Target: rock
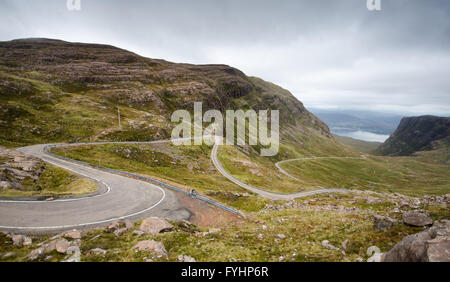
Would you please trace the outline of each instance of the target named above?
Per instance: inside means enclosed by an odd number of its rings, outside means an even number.
[[[118,221],[113,221],[115,222],[112,222],[106,227],[106,231],[109,232],[113,232],[121,227],[121,223]]]
[[[147,234],[151,234],[155,235],[160,233],[161,232],[169,231],[172,230],[173,226],[165,220],[160,218],[152,217],[151,218],[147,218],[143,220],[139,228],[140,231],[142,231]]]
[[[262,225],[261,229],[262,227],[262,230],[266,231],[264,230],[267,230],[267,226],[266,225]]]
[[[62,261],[65,262],[80,262],[81,260],[81,252],[78,246],[72,246],[67,249],[67,254],[72,255],[67,259]]]
[[[383,253],[381,253],[380,249],[376,246],[372,246],[368,248],[366,252],[367,256],[370,256],[367,261],[368,262],[381,262]]]
[[[31,238],[24,235],[12,235],[11,238],[13,242],[13,245],[24,246],[26,246],[32,244],[32,240]]]
[[[363,259],[359,257],[356,259],[356,262],[363,262]]]
[[[220,233],[221,231],[221,229],[219,228],[212,228],[207,232],[208,234],[208,235]]]
[[[0,190],[7,189],[8,189],[12,188],[12,184],[6,181],[0,181]]]
[[[418,211],[410,211],[403,214],[403,220],[404,224],[412,226],[418,226],[418,227],[430,225],[433,223],[431,218],[426,214]]]
[[[167,257],[167,252],[164,246],[161,242],[157,242],[153,240],[144,240],[146,241],[141,241],[136,244],[132,249],[136,250],[138,252],[145,251],[149,252],[153,252],[158,255],[165,256]]]
[[[177,258],[179,262],[196,262],[196,260],[192,257],[184,255],[179,255]]]
[[[375,229],[378,230],[386,230],[392,228],[397,222],[396,220],[391,218],[387,216],[374,215],[374,219],[373,224]]]
[[[275,237],[281,239],[285,239],[286,237],[286,235],[282,234],[279,234],[275,235]]]
[[[339,251],[339,248],[336,247],[330,243],[329,242],[328,240],[323,240],[321,243],[322,246],[328,249],[332,250]]]
[[[128,228],[124,227],[126,228],[121,228],[114,231],[115,236],[119,237],[120,236],[128,230]]]
[[[366,203],[369,204],[377,204],[385,202],[382,199],[370,196],[366,197],[368,198],[365,198]]]
[[[55,247],[57,251],[57,252],[62,253],[66,253],[69,247],[71,246],[69,242],[65,239],[60,239],[55,242]]]
[[[80,232],[76,230],[72,230],[72,231],[67,232],[62,236],[69,239],[81,239],[82,237],[81,233]]]
[[[342,250],[346,251],[348,247],[348,244],[349,240],[347,239],[344,241],[343,241],[341,245],[342,249]]]
[[[56,249],[56,241],[51,241],[51,242],[44,244],[40,247],[39,248],[34,250],[28,254],[27,258],[30,260],[34,260],[38,258],[38,257],[42,255],[50,252]]]
[[[402,241],[398,243],[389,251],[383,256],[382,261],[391,262],[434,262],[438,261],[442,262],[446,262],[450,261],[450,220],[443,220],[441,221],[436,221],[431,228],[416,234],[406,236]]]
[[[447,194],[443,196],[445,201],[448,202],[450,202],[450,194]]]
[[[139,230],[135,230],[131,233],[134,235],[140,236],[141,235],[145,234],[143,231]]]
[[[107,252],[106,250],[99,248],[95,248],[90,250],[86,253],[89,255],[99,255],[104,256]]]
[[[263,239],[263,234],[258,234],[257,237],[260,241],[261,240]]]

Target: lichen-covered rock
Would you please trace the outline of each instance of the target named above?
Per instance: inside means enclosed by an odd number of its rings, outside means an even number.
[[[136,244],[132,249],[136,250],[138,252],[146,251],[147,252],[152,252],[160,256],[166,256],[167,258],[167,252],[164,246],[161,242],[157,242],[153,240],[144,240],[146,241],[141,241]]]
[[[387,216],[384,216],[374,215],[374,228],[377,230],[386,230],[392,228],[397,222],[396,220],[391,218]]]
[[[446,262],[450,262],[450,220],[442,220],[444,221],[435,222],[432,227],[419,233],[407,236],[403,240],[397,244],[389,251],[382,256],[382,261],[391,262],[432,262],[437,261]]]
[[[431,225],[433,222],[431,218],[426,214],[418,211],[410,211],[403,214],[403,221],[406,225],[422,227],[423,226]]]

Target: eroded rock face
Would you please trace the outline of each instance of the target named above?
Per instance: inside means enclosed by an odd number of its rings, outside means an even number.
[[[419,233],[407,236],[403,240],[397,244],[389,251],[382,256],[382,261],[389,262],[438,262],[436,261],[446,262],[450,262],[450,220],[442,220],[444,221],[435,222],[431,228]]]
[[[144,233],[151,234],[155,235],[160,233],[163,232],[172,230],[173,226],[165,220],[160,218],[152,217],[143,220],[139,228],[139,230],[143,231]]]
[[[407,225],[420,227],[430,225],[433,223],[431,218],[426,214],[418,211],[410,211],[403,214],[403,222]]]

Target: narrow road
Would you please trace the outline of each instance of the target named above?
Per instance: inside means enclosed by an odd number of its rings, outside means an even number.
[[[361,157],[308,157],[292,159],[285,160],[277,162],[275,165],[281,173],[282,173],[291,178],[300,182],[307,183],[307,182],[298,178],[293,176],[283,169],[282,169],[280,165],[283,163],[291,162],[296,161],[306,160],[325,159],[365,159],[366,157],[366,155],[361,155]]]
[[[57,158],[45,152],[45,145],[36,145],[18,149],[23,153],[37,157],[49,163],[85,177],[91,178],[106,188],[104,193],[95,196],[89,197],[48,201],[0,201],[0,230],[14,232],[44,233],[55,232],[68,229],[100,226],[119,219],[137,219],[152,216],[167,218],[175,220],[189,219],[191,212],[180,204],[174,192],[149,183],[100,170]]]
[[[189,219],[192,213],[180,203],[173,191],[169,190],[147,182],[123,176],[58,158],[46,152],[45,147],[52,144],[42,144],[17,149],[25,154],[37,157],[46,162],[85,177],[92,179],[98,183],[103,192],[98,195],[48,201],[0,200],[0,231],[38,233],[57,232],[70,229],[101,226],[119,219],[129,219],[134,220],[151,216],[161,217],[176,220]],[[335,188],[320,189],[289,194],[280,194],[267,191],[244,183],[227,172],[217,158],[218,145],[215,141],[211,154],[211,160],[218,171],[229,180],[243,188],[270,199],[279,200],[290,200],[316,194],[347,191],[347,189]],[[146,142],[102,142],[67,144],[61,145],[69,146],[111,144],[155,144],[172,142],[172,140],[159,140]],[[276,164],[280,171],[293,178],[301,181],[282,170],[279,164],[293,160],[286,160]],[[214,137],[207,135],[202,137]]]
[[[272,192],[259,188],[249,185],[243,182],[236,178],[227,171],[224,168],[218,159],[217,155],[219,146],[216,138],[216,141],[213,147],[211,154],[211,159],[214,165],[219,172],[225,177],[229,180],[241,187],[245,189],[253,192],[263,197],[268,198],[274,200],[291,200],[297,198],[318,194],[328,193],[335,192],[345,192],[349,190],[340,188],[323,188],[316,190],[307,191],[295,193],[287,194],[281,194]]]

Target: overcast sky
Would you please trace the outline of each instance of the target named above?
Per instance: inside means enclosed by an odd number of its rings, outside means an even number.
[[[251,76],[257,76],[280,85],[289,90],[308,107],[335,108],[346,108],[396,112],[402,114],[427,114],[450,115],[450,0],[381,0],[382,10],[377,12],[369,11],[366,6],[366,0],[311,0],[307,1],[217,0],[143,1],[81,0],[81,11],[68,11],[65,0],[0,0],[0,40],[4,41],[18,38],[37,37],[55,38],[69,41],[102,43],[114,45],[150,58],[162,58],[169,61],[201,64],[218,63],[227,64],[238,68]]]

